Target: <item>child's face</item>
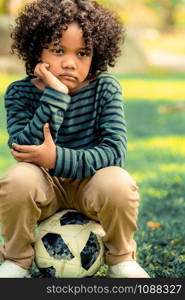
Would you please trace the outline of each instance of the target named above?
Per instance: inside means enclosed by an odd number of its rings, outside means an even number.
[[[83,31],[77,23],[71,23],[66,31],[64,31],[59,46],[55,46],[52,44],[48,44],[49,49],[43,49],[41,56],[41,61],[49,64],[51,66],[47,69],[51,72],[64,84],[69,88],[69,92],[74,92],[78,90],[86,84],[85,80],[89,72],[92,60],[93,52],[92,50],[86,49],[85,43],[83,37]]]

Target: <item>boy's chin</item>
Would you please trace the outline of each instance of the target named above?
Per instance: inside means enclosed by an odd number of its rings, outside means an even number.
[[[62,78],[61,82],[68,88],[70,94],[74,93],[78,91],[90,83],[89,82],[88,80],[81,81],[83,82],[75,81],[70,81],[69,79],[69,81],[65,79]]]
[[[76,82],[65,79],[62,78],[60,81],[67,87],[69,88],[67,89],[74,88],[78,85]]]
[[[69,94],[73,94],[80,90],[80,88],[75,87],[77,88],[72,88],[68,87],[69,93]]]

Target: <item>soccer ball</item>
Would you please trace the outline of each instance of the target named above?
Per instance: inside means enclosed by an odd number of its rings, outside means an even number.
[[[68,277],[75,278],[92,276],[99,268],[104,261],[104,246],[102,241],[102,237],[105,233],[100,224],[90,219],[84,215],[73,209],[66,209],[57,213],[45,220],[41,222],[36,231],[35,254],[35,262],[40,272],[46,277],[62,278]]]

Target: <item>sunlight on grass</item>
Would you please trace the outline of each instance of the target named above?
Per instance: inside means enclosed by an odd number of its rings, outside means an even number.
[[[0,139],[0,143],[5,144],[6,144],[8,137],[8,133],[6,131],[2,131],[1,134]]]
[[[134,179],[136,180],[137,184],[142,184],[143,181],[147,179],[152,179],[154,180],[159,178],[159,173],[161,177],[162,176],[167,176],[171,173],[176,172],[176,173],[181,172],[185,172],[185,164],[166,164],[162,165],[158,165],[158,166],[155,171],[152,172],[150,169],[144,171],[146,172],[130,172]],[[182,183],[183,179],[179,175],[175,175],[174,177],[176,182],[181,183]]]
[[[181,137],[156,137],[148,139],[134,141],[130,141],[128,147],[128,151],[135,151],[139,149],[143,149],[143,151],[151,150],[156,149],[160,151],[161,150],[166,150],[168,153],[175,154],[183,156],[185,156],[185,150],[184,152],[185,146],[185,138]]]
[[[5,161],[5,159],[0,157],[0,166],[2,170],[6,168],[7,164],[7,158]]]
[[[181,182],[182,178],[178,174],[179,172],[185,174],[185,163],[183,158],[185,155],[184,149],[185,147],[185,138],[180,137],[176,136],[175,137],[169,136],[171,137],[156,137],[139,140],[130,141],[128,145],[129,161],[128,166],[132,169],[131,173],[134,178],[138,184],[142,184],[143,181],[150,179],[157,180],[160,176],[165,177],[172,173],[176,174],[174,178],[175,178],[176,182]],[[137,162],[141,160],[141,164],[137,164],[135,172],[133,164],[137,163]],[[135,157],[134,153],[137,153],[137,160],[136,162]]]
[[[157,199],[161,199],[159,198],[166,197],[168,193],[168,191],[166,190],[156,189],[156,188],[151,187],[147,189],[147,194],[150,196],[152,196],[156,198]]]
[[[20,75],[5,73],[0,73],[0,93],[2,93],[3,94],[7,88],[9,84],[13,82],[14,81],[19,80],[24,77],[26,76],[24,75],[22,75],[18,74]]]
[[[141,184],[144,179],[146,179],[146,177],[152,179],[150,178],[155,179],[158,177],[158,176],[156,172],[157,171],[153,172],[149,170],[148,170],[144,172],[130,172],[130,173],[134,179],[137,183],[137,184]]]
[[[180,171],[185,172],[185,163],[180,165],[181,164],[172,164],[168,163],[170,164],[161,164],[159,168],[161,171],[166,172],[172,172],[177,171],[175,172]],[[178,177],[178,180],[179,182],[182,181],[181,177]]]
[[[123,95],[125,99],[134,99],[134,100],[138,99],[156,100],[173,101],[184,100],[185,102],[185,95],[184,80],[171,80],[173,81],[167,80],[150,80],[150,81],[135,79],[130,80],[128,79],[122,79],[120,80],[119,80],[122,86],[123,90]]]

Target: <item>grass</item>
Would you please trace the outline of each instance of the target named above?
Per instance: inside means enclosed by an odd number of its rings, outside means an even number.
[[[185,191],[184,183],[185,177],[185,154],[183,150],[185,145],[184,129],[185,123],[184,112],[182,111],[169,114],[164,114],[160,113],[160,107],[164,105],[169,106],[175,105],[185,100],[185,92],[183,86],[183,74],[178,78],[175,76],[166,76],[148,76],[148,78],[120,78],[121,83],[128,91],[128,96],[125,102],[125,107],[128,125],[128,138],[129,142],[126,167],[137,181],[140,187],[141,202],[140,206],[138,222],[138,230],[135,235],[138,247],[138,260],[153,277],[158,277],[179,278],[185,276],[185,235],[182,224],[184,217],[185,201],[184,197]],[[138,92],[140,86],[141,90]],[[177,93],[174,91],[178,89]]]
[[[180,101],[185,100],[184,96],[184,92],[182,91],[185,77],[183,76],[172,78],[174,77],[167,77],[163,75],[159,76],[161,77],[152,76],[154,77],[148,76],[146,76],[142,78],[138,78],[132,79],[128,77],[127,79],[127,76],[124,80],[120,78],[120,79],[123,84],[123,93],[125,98],[130,100],[131,99],[136,100],[134,101],[142,100],[146,99],[148,101],[152,101],[161,100],[166,102],[171,101]]]
[[[185,204],[185,187],[184,183],[185,179],[185,138],[184,134],[185,122],[184,112],[181,111],[170,114],[161,114],[160,106],[171,106],[185,101],[184,81],[185,75],[151,75],[117,76],[123,86],[125,101],[125,108],[128,126],[128,150],[126,164],[125,168],[129,171],[136,180],[140,188],[140,192],[141,198],[140,203],[138,223],[138,230],[135,234],[135,238],[137,242],[138,248],[137,256],[140,263],[149,273],[152,277],[175,278],[185,277],[185,235],[183,227]],[[5,126],[5,113],[1,118],[1,142],[0,175],[3,175],[5,171],[13,162],[6,145],[7,137]],[[107,266],[103,265],[95,276],[106,276]],[[6,84],[13,80],[6,75]],[[1,100],[0,105],[0,110],[3,111],[3,104]],[[4,88],[0,91],[2,96]]]

